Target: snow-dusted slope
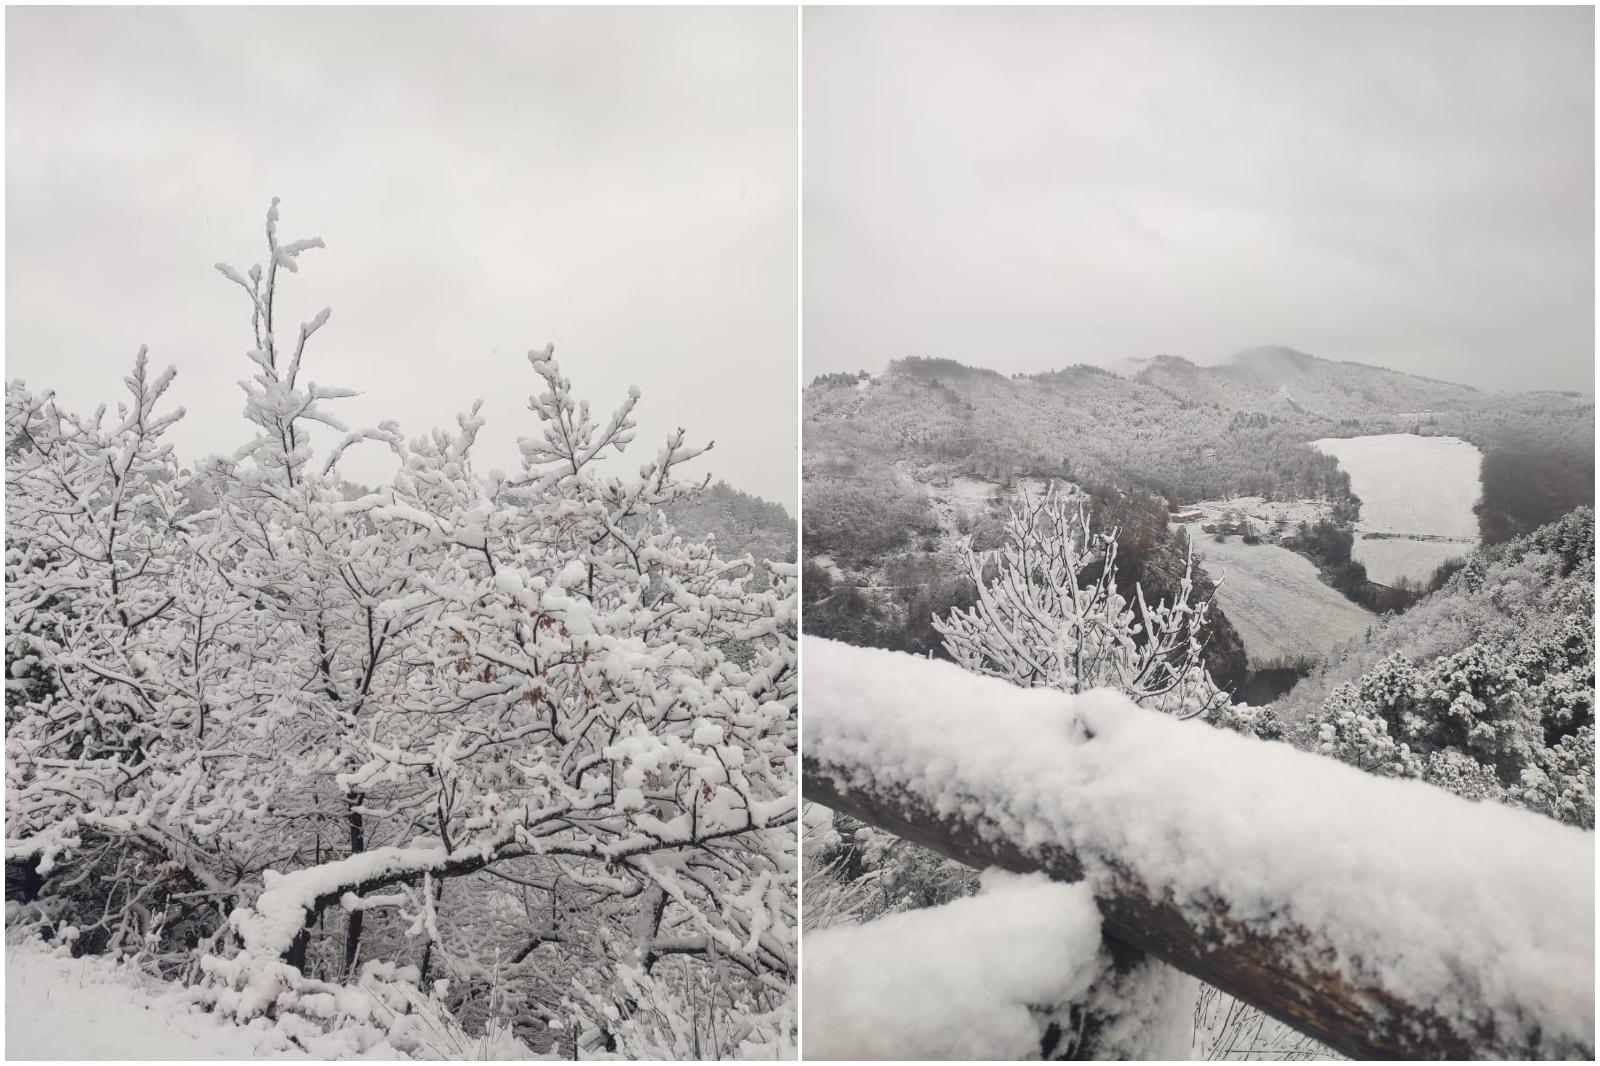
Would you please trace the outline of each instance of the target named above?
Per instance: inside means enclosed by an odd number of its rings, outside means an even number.
[[[71,958],[53,954],[43,947],[7,945],[5,993],[5,1053],[7,1059],[191,1060],[307,1058],[307,1053],[293,1046],[282,1032],[265,1021],[253,1028],[241,1027],[192,1007],[179,990],[97,957]]]
[[[1378,616],[1345,597],[1322,581],[1315,565],[1300,554],[1270,543],[1247,545],[1236,535],[1219,542],[1203,532],[1199,521],[1186,524],[1196,554],[1208,574],[1219,583],[1215,601],[1241,636],[1252,669],[1284,657],[1311,657],[1318,660],[1365,634]]]

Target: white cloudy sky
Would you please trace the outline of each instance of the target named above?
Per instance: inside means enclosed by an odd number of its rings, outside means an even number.
[[[1014,372],[1169,353],[1210,364],[1254,345],[1285,344],[1326,357],[1376,363],[1489,388],[1593,388],[1594,374],[1594,17],[1591,9],[807,9],[804,20],[804,315],[806,373],[878,367],[901,355],[940,355]]]
[[[231,450],[248,438],[237,381],[248,376],[249,306],[211,267],[220,259],[245,268],[262,256],[261,222],[271,196],[283,196],[283,235],[325,238],[283,292],[289,322],[334,308],[307,361],[311,379],[365,390],[339,409],[352,425],[394,418],[411,434],[447,424],[481,395],[490,421],[477,449],[481,467],[516,467],[515,438],[537,431],[525,401],[536,385],[523,353],[550,340],[579,391],[608,412],[634,382],[642,389],[640,450],[679,424],[719,445],[698,467],[794,509],[798,34],[794,10],[10,9],[6,12],[6,375],[55,389],[74,408],[114,399],[139,343],[149,343],[155,363],[177,365],[176,399],[191,412],[175,438],[184,456]],[[373,449],[350,472],[376,481],[386,465]]]

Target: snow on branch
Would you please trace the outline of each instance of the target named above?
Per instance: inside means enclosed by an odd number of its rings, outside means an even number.
[[[1103,689],[1076,695],[1012,685],[906,655],[807,638],[803,644],[806,795],[971,862],[1089,881],[1100,905],[1107,933],[1202,978],[1349,1054],[1391,1056],[1591,1057],[1594,1031],[1594,836],[1532,813],[1468,801],[1420,782],[1383,779],[1311,754],[1141,708]]]
[[[514,1016],[526,1030],[574,1034],[638,1058],[792,1048],[796,965],[798,567],[720,556],[714,540],[679,534],[664,506],[694,496],[703,482],[678,481],[682,465],[701,453],[677,430],[634,478],[615,459],[635,437],[636,389],[607,418],[593,417],[547,347],[530,361],[536,389],[521,468],[513,477],[476,471],[473,448],[485,420],[477,404],[449,428],[409,437],[391,420],[347,431],[322,406],[354,392],[313,382],[306,359],[331,312],[287,326],[277,285],[320,240],[279,241],[276,200],[265,222],[269,258],[247,270],[217,269],[248,295],[251,333],[242,448],[186,469],[165,437],[183,413],[167,407],[173,372],[155,373],[141,349],[121,402],[80,418],[18,381],[7,385],[7,857],[29,877],[30,905],[64,916],[99,950],[151,952],[220,1015],[249,1020],[270,1012],[292,1026],[336,1029],[413,999],[479,1030]],[[371,440],[397,460],[386,485],[355,487],[337,469],[345,449]],[[330,442],[311,422],[340,430]]]

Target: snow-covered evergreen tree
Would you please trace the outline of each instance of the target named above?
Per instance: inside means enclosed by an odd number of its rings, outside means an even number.
[[[1375,662],[1359,654],[1353,664],[1364,672],[1335,685],[1299,726],[1300,744],[1376,773],[1424,779],[1466,797],[1519,804],[1588,829],[1594,826],[1594,744],[1593,513],[1582,508],[1526,537],[1476,553],[1450,583],[1378,634],[1377,646],[1391,651]]]

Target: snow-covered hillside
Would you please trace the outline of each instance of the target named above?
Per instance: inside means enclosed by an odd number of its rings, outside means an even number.
[[[1218,584],[1215,601],[1240,634],[1252,669],[1283,658],[1313,657],[1317,659],[1363,636],[1378,615],[1355,603],[1322,581],[1316,566],[1308,558],[1273,543],[1245,544],[1239,536],[1229,536],[1219,543],[1200,528],[1213,518],[1209,517],[1184,524],[1200,563]],[[1204,507],[1195,509],[1203,513],[1212,509]]]

